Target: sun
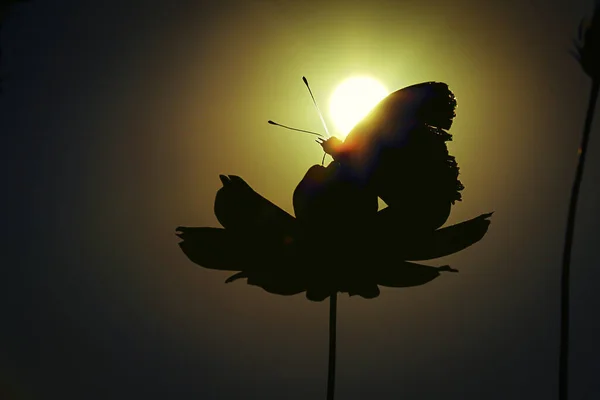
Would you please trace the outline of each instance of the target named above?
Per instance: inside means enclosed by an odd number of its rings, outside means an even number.
[[[365,76],[347,78],[336,88],[331,97],[329,102],[330,110],[330,115],[338,132],[338,136],[344,138],[357,123],[366,116],[371,109],[381,100],[388,95],[388,90],[377,80],[373,78]]]

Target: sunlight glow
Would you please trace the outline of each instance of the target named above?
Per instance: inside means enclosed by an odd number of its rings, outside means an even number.
[[[359,77],[352,77],[345,80],[336,88],[330,99],[330,115],[334,123],[341,138],[344,138],[357,123],[381,100],[388,95],[388,91],[380,82],[375,79],[370,77],[361,76]]]

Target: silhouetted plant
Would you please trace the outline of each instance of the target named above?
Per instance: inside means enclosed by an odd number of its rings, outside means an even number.
[[[293,200],[295,218],[256,192],[241,177],[220,175],[223,187],[218,190],[213,210],[223,228],[201,227],[178,227],[179,245],[191,261],[206,268],[239,272],[226,279],[227,283],[246,277],[248,284],[257,286],[273,294],[292,295],[304,292],[309,300],[320,301],[330,298],[329,366],[327,398],[334,399],[337,292],[369,298],[377,297],[380,293],[378,286],[407,287],[422,285],[436,278],[444,271],[458,272],[448,266],[434,267],[408,262],[438,258],[461,251],[480,240],[488,230],[490,213],[441,229],[449,214],[451,204],[460,199],[461,184],[458,180],[458,167],[444,145],[452,136],[442,129],[451,127],[456,100],[445,84],[430,82],[395,91],[376,106],[366,118],[354,128],[343,143],[335,138],[322,141],[322,147],[335,159],[326,167],[319,165],[312,166],[294,191]],[[377,195],[384,199],[389,206],[383,210],[377,211]]]
[[[581,143],[578,152],[578,163],[571,193],[562,263],[561,290],[561,324],[559,370],[559,400],[567,400],[568,394],[569,325],[570,269],[570,262],[579,192],[584,170],[585,161],[590,133],[600,87],[600,1],[596,1],[592,18],[582,20],[579,27],[578,37],[574,44],[576,48],[572,53],[579,62],[583,70],[591,79],[591,87]]]

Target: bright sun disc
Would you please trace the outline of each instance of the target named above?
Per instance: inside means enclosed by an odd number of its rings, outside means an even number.
[[[345,80],[336,88],[330,99],[330,114],[337,129],[341,136],[345,137],[356,124],[367,115],[372,108],[388,94],[387,90],[378,80],[368,77],[353,77]]]

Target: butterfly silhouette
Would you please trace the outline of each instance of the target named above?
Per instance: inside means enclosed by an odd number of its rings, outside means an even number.
[[[317,140],[333,160],[327,166],[313,165],[292,193],[295,218],[256,192],[238,175],[220,175],[223,186],[216,194],[214,212],[223,228],[177,228],[181,247],[190,260],[207,268],[236,271],[226,282],[247,278],[248,284],[258,286],[272,293],[287,295],[305,292],[308,299],[320,301],[338,291],[370,298],[379,295],[378,285],[397,287],[418,286],[433,280],[443,271],[457,271],[447,266],[434,267],[408,262],[438,258],[460,251],[479,241],[488,230],[490,213],[456,225],[439,229],[447,220],[452,204],[461,199],[462,184],[458,179],[458,165],[449,154],[445,143],[453,137],[447,132],[455,118],[456,98],[445,83],[427,82],[400,89],[383,99],[348,135],[345,142],[333,137]],[[389,206],[378,212],[378,197]]]
[[[453,138],[446,130],[450,128],[455,117],[456,99],[446,84],[438,82],[426,82],[401,89],[387,96],[360,122],[352,129],[343,142],[334,137],[326,140],[318,139],[324,150],[334,158],[333,168],[339,169],[338,179],[352,182],[362,190],[371,195],[380,197],[389,207],[380,214],[381,227],[390,228],[395,227],[407,230],[428,230],[438,228],[444,224],[449,216],[451,205],[461,200],[460,192],[464,187],[458,179],[459,170],[454,157],[449,154],[445,143]],[[305,198],[300,193],[295,198],[294,208],[307,209]],[[367,206],[372,209],[377,207],[372,199]],[[316,174],[311,170],[305,179],[310,179],[310,173]]]

